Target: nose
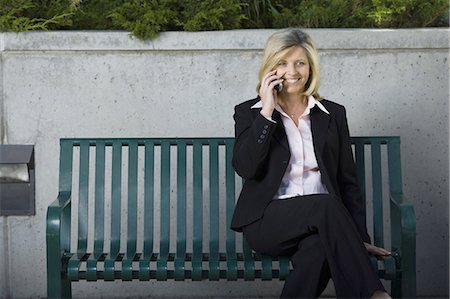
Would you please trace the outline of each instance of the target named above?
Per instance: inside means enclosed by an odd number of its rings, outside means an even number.
[[[291,75],[296,75],[298,73],[296,67],[295,69],[295,65],[293,63],[289,63],[288,65],[286,74]]]

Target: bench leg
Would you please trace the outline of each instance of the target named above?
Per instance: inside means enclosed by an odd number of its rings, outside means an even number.
[[[406,269],[410,271],[403,271],[402,276],[392,280],[391,283],[391,296],[394,298],[416,298],[416,278],[415,271],[411,271],[411,269]]]
[[[391,294],[390,294],[392,298],[401,298],[401,282],[399,278],[398,278],[391,281]]]
[[[402,298],[416,298],[416,280],[415,273],[408,273],[402,279],[402,285],[401,287],[402,291]]]
[[[52,281],[51,282],[49,278],[47,289],[47,294],[48,298],[70,298],[72,297],[71,292],[71,283],[68,279],[60,278],[59,281],[55,280]]]
[[[67,274],[63,274],[61,261],[57,257],[57,259],[52,258],[48,258],[47,265],[47,294],[48,298],[72,298],[71,286],[71,282],[67,279]]]

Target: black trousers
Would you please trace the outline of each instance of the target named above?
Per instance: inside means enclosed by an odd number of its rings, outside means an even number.
[[[367,251],[351,217],[344,205],[334,196],[326,194],[315,194],[296,197],[284,200],[273,200],[266,209],[263,218],[243,228],[244,236],[254,250],[263,254],[274,256],[286,255],[291,257],[293,269],[287,278],[281,296],[283,298],[318,298],[325,288],[330,278],[333,280],[337,298],[370,298],[376,290],[385,291],[372,266]]]

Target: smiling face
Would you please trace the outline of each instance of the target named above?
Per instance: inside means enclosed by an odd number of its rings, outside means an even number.
[[[258,73],[258,83],[255,90],[259,92],[263,79],[269,72],[274,70],[285,79],[290,79],[282,83],[284,87],[279,95],[295,95],[289,92],[300,92],[300,95],[313,96],[320,101],[321,98],[318,92],[320,83],[319,57],[312,40],[310,36],[301,30],[292,28],[279,31],[272,34],[267,40],[263,55],[263,60]]]
[[[301,47],[293,47],[288,49],[278,62],[278,64],[274,67],[278,75],[282,75],[283,81],[283,92],[291,94],[299,94],[303,92],[308,81],[310,74],[310,67],[308,58],[305,50]]]

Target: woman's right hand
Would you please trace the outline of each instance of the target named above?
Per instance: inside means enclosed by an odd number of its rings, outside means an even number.
[[[262,104],[262,109],[260,113],[265,117],[269,119],[272,117],[273,110],[275,109],[277,98],[277,93],[274,87],[278,84],[283,82],[280,76],[276,74],[276,70],[273,70],[264,76],[261,81],[261,85],[259,90],[259,94],[261,98]]]

